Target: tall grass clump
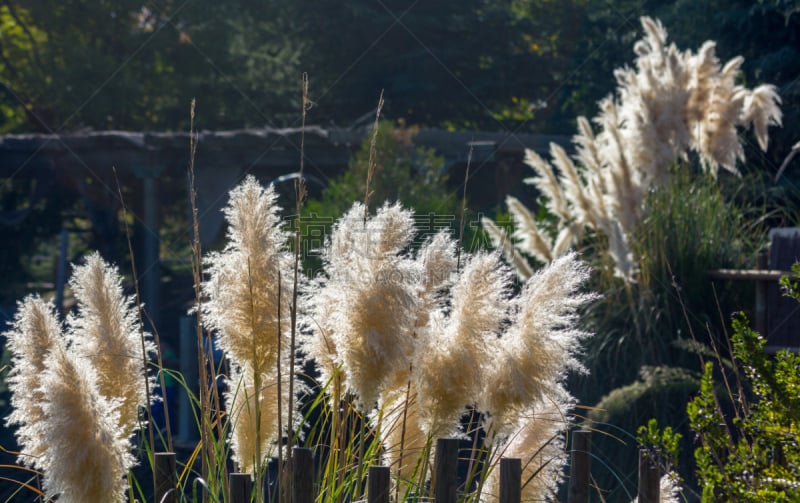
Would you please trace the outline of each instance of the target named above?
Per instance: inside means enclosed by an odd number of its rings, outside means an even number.
[[[285,432],[280,428],[293,428],[288,422],[288,381],[292,378],[289,368],[289,345],[291,296],[292,256],[287,247],[289,236],[281,227],[277,196],[272,188],[263,189],[254,178],[249,177],[231,192],[229,202],[224,211],[228,226],[228,243],[223,251],[209,253],[205,259],[206,282],[202,285],[205,301],[201,304],[204,326],[215,335],[219,348],[225,352],[230,369],[225,381],[227,390],[225,398],[230,428],[230,444],[239,470],[253,474],[259,483],[267,461],[276,451]]]
[[[66,502],[106,501],[122,502],[128,487],[128,473],[135,463],[131,450],[133,434],[143,426],[138,414],[142,407],[149,407],[152,398],[145,391],[153,378],[146,369],[154,346],[148,340],[142,341],[136,322],[138,318],[132,299],[123,295],[120,276],[96,254],[88,257],[85,264],[76,267],[71,282],[78,305],[77,313],[69,316],[65,326],[59,322],[52,305],[37,297],[27,297],[18,307],[12,330],[6,333],[13,356],[13,366],[9,379],[14,409],[7,420],[10,425],[18,425],[17,438],[21,448],[18,461],[41,472],[44,496]]]
[[[672,177],[673,167],[688,165],[685,161],[695,159],[704,173],[716,179],[720,168],[738,175],[736,163],[745,159],[739,130],[750,127],[762,151],[768,147],[768,126],[781,124],[780,98],[774,85],[763,85],[750,89],[738,84],[744,59],[737,56],[723,65],[715,55],[715,42],[707,41],[697,52],[680,50],[673,44],[667,44],[667,32],[658,20],[642,17],[644,37],[633,46],[637,56],[633,68],[616,69],[617,91],[599,103],[600,112],[593,120],[598,130],[584,117],[578,118],[578,132],[573,140],[576,152],[571,158],[561,146],[551,144],[551,162],[529,150],[525,159],[537,175],[525,181],[536,186],[544,198],[544,204],[552,219],[540,222],[516,199],[508,198],[509,207],[516,226],[513,236],[521,252],[541,262],[548,262],[582,241],[588,232],[599,236],[607,242],[605,250],[612,260],[615,273],[629,283],[638,281],[638,266],[634,252],[633,235],[645,215],[647,197],[652,189],[666,185]],[[508,238],[495,232],[493,236],[498,242]]]
[[[323,254],[324,272],[312,283],[308,292],[309,312],[303,350],[315,361],[322,362],[321,371],[334,411],[340,400],[349,401],[369,424],[383,451],[383,459],[393,469],[398,495],[424,494],[433,439],[446,435],[467,436],[461,417],[470,412],[484,414],[483,428],[489,438],[483,460],[487,474],[511,438],[525,439],[532,467],[538,466],[531,458],[549,443],[558,446],[558,436],[568,425],[570,399],[560,386],[569,367],[579,367],[574,357],[584,333],[575,328],[575,311],[594,297],[579,293],[580,286],[588,277],[588,270],[570,253],[528,281],[518,295],[512,295],[513,276],[497,254],[478,253],[465,258],[463,267],[458,269],[455,242],[446,234],[436,234],[414,253],[408,248],[414,235],[412,212],[397,205],[384,205],[364,220],[364,206],[356,202],[335,226]],[[539,412],[542,403],[559,404],[558,422]],[[550,451],[542,465],[550,465],[560,472],[559,456]],[[534,428],[540,436],[520,433],[526,428]],[[548,489],[552,491],[558,475],[551,475]],[[537,497],[548,497],[548,491],[541,491]],[[497,497],[489,491],[484,497]]]

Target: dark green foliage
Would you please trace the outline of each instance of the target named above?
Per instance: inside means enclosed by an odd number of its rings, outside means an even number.
[[[797,262],[792,265],[792,276],[785,275],[780,278],[780,285],[784,290],[785,295],[786,295],[800,301],[800,283],[797,281],[800,280],[800,262]]]
[[[643,219],[632,240],[634,255],[639,258],[639,282],[629,285],[612,276],[609,268],[599,263],[595,289],[604,293],[604,297],[587,311],[587,320],[596,336],[587,341],[587,361],[594,380],[608,390],[630,383],[637,379],[642,365],[677,365],[690,369],[696,365],[696,357],[675,344],[695,337],[700,341],[721,337],[724,331],[719,315],[720,308],[728,312],[741,305],[748,305],[752,295],[749,289],[731,288],[732,284],[712,282],[706,271],[722,268],[750,268],[761,240],[760,229],[742,209],[728,200],[716,182],[705,176],[694,176],[676,171],[673,181],[666,187],[654,189],[647,199]]]
[[[746,502],[781,501],[797,501],[800,496],[800,448],[797,441],[797,434],[800,423],[800,355],[781,350],[773,359],[763,352],[765,340],[748,326],[747,318],[741,315],[733,319],[733,354],[737,365],[736,388],[726,387],[726,395],[720,396],[717,387],[717,373],[712,362],[706,362],[699,395],[688,404],[687,409],[692,429],[696,432],[701,444],[695,451],[698,477],[704,502],[725,500]],[[720,405],[723,401],[730,404],[734,413],[724,413]]]
[[[433,213],[444,215],[457,215],[459,204],[456,194],[445,185],[447,180],[443,159],[432,150],[413,146],[414,128],[395,127],[391,121],[381,121],[379,127],[375,147],[375,174],[370,183],[370,205],[372,209],[386,202],[402,201],[405,206],[413,208],[418,215]],[[370,141],[364,141],[352,160],[347,171],[339,177],[331,180],[320,201],[309,201],[307,212],[336,217],[345,212],[357,201],[364,201],[366,190],[366,182],[370,158]]]
[[[608,501],[623,501],[636,491],[635,476],[618,481],[619,474],[635,474],[637,460],[633,442],[624,447],[639,426],[654,418],[661,424],[667,424],[687,439],[690,435],[684,405],[698,389],[701,375],[697,371],[698,357],[712,348],[727,347],[724,323],[719,312],[730,312],[743,305],[751,305],[753,289],[728,281],[713,281],[706,273],[710,270],[724,268],[751,268],[763,234],[756,215],[762,214],[756,209],[744,209],[728,197],[719,182],[703,175],[691,175],[689,166],[677,168],[669,186],[654,189],[646,200],[645,215],[632,240],[640,271],[639,282],[627,285],[611,275],[609,264],[598,264],[593,290],[603,292],[603,297],[588,308],[585,319],[595,335],[586,341],[585,362],[591,373],[587,376],[573,378],[571,389],[582,403],[596,407],[587,414],[593,427],[609,434],[596,436],[597,451],[609,469],[600,469],[595,475],[600,486],[611,491],[604,495]],[[679,476],[691,484],[693,471],[691,451],[684,448],[676,465]],[[744,180],[726,180],[725,185],[735,186]]]
[[[671,427],[667,426],[662,429],[659,427],[656,419],[651,419],[646,426],[641,426],[637,432],[637,443],[640,447],[648,450],[651,455],[651,459],[656,459],[660,460],[661,469],[665,473],[677,466],[682,435],[678,433],[674,433]]]

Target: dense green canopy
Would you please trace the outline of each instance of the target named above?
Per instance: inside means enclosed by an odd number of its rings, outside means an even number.
[[[381,90],[385,90],[385,116],[420,125],[491,130],[523,128],[528,131],[572,133],[576,114],[594,115],[596,101],[613,89],[613,69],[632,59],[631,43],[637,36],[639,15],[658,16],[681,47],[696,47],[706,39],[717,40],[720,57],[745,56],[748,79],[778,84],[786,101],[798,102],[800,2],[784,0],[623,1],[575,0],[473,0],[422,2],[415,0],[386,0],[262,2],[197,0],[144,2],[139,1],[7,0],[0,5],[0,132],[77,130],[81,129],[186,130],[188,102],[194,97],[200,102],[200,127],[211,129],[298,123],[301,72],[310,74],[314,122],[346,125],[370,119]]]

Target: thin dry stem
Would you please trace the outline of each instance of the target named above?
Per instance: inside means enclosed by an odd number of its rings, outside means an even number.
[[[143,308],[140,295],[138,277],[133,250],[129,227],[127,221],[127,212],[115,166],[112,169],[119,196],[125,230],[131,265],[140,336],[143,362],[147,362],[147,350],[142,316]],[[152,453],[156,453],[154,434],[152,412],[151,407],[146,407],[148,420],[148,438],[150,445],[150,449]],[[145,391],[147,404],[151,404],[151,397],[150,384],[148,376],[148,369],[147,364],[143,365],[144,371]],[[171,434],[167,420],[167,427],[168,449],[173,453]],[[161,365],[161,356],[160,347],[156,345],[157,350],[159,365]],[[162,390],[166,389],[164,383],[163,373],[161,373],[161,382]],[[164,410],[167,411],[166,395],[164,392]],[[155,470],[153,470],[153,479],[155,484]]]
[[[370,142],[369,158],[364,201],[364,224],[366,224],[369,212],[369,200],[371,196],[370,188],[370,184],[374,176],[376,168],[376,145],[379,128],[379,121],[382,108],[384,104],[383,91],[382,89],[378,102],[372,136]]]

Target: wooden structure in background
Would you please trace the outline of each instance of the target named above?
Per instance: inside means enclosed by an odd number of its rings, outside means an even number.
[[[784,348],[796,352],[800,351],[800,302],[784,296],[779,285],[780,278],[784,275],[791,275],[791,268],[793,264],[800,261],[800,228],[777,228],[770,231],[770,250],[759,255],[755,269],[749,270],[738,270],[724,269],[709,271],[709,276],[713,279],[738,280],[747,280],[753,282],[756,293],[756,301],[753,324],[754,329],[767,339],[765,351],[772,354]]]
[[[159,231],[166,205],[185,200],[188,236],[189,222],[188,174],[190,141],[188,133],[151,133],[106,131],[57,135],[26,134],[0,136],[0,181],[27,179],[34,188],[28,198],[27,207],[45,203],[61,190],[82,199],[99,250],[108,261],[121,262],[112,244],[123,240],[119,217],[121,206],[116,179],[120,182],[126,209],[134,219],[135,257],[140,276],[142,296],[155,326],[159,326],[160,288],[161,280]],[[253,174],[265,184],[298,171],[300,162],[301,129],[247,129],[228,131],[205,131],[198,134],[195,168],[201,240],[205,246],[214,242],[222,235],[223,217],[221,210],[227,202],[227,192],[247,174]],[[522,179],[531,174],[522,162],[526,147],[544,153],[551,141],[568,144],[567,137],[493,132],[452,132],[435,129],[420,129],[413,139],[415,145],[434,149],[443,157],[454,189],[462,185],[471,146],[473,154],[468,191],[473,210],[501,205],[506,193],[520,195]],[[319,193],[328,180],[344,171],[360,144],[370,134],[368,129],[326,128],[311,126],[304,131],[305,172],[311,194]],[[21,208],[12,215],[0,215],[0,232],[4,223],[18,225],[26,219],[25,209]],[[56,291],[60,290],[66,277],[59,275]],[[167,327],[174,333],[178,327]]]

